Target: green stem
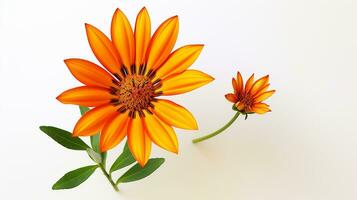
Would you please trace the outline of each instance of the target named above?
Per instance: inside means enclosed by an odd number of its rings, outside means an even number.
[[[227,129],[228,127],[232,125],[233,122],[237,119],[240,114],[240,112],[237,112],[229,122],[221,128],[212,133],[209,134],[199,138],[197,138],[191,141],[194,143],[202,142],[203,141],[210,138],[215,136]]]
[[[100,168],[106,177],[113,187],[115,191],[119,191],[119,189],[113,180],[110,174],[106,171],[104,166],[102,165],[104,164],[99,164]]]

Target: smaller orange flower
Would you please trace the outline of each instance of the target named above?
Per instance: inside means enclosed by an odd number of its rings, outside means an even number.
[[[254,82],[254,75],[253,73],[244,86],[243,79],[240,73],[241,72],[237,72],[237,78],[232,78],[232,82],[234,93],[229,93],[225,95],[226,99],[234,104],[234,109],[236,109],[240,112],[246,114],[256,113],[259,114],[263,114],[271,111],[269,105],[262,102],[267,99],[275,93],[275,90],[268,90],[269,86],[270,86],[269,81],[269,74],[263,77]]]
[[[244,85],[242,76],[241,76],[240,72],[237,72],[237,78],[232,78],[232,82],[234,93],[229,93],[224,96],[230,102],[234,103],[232,108],[236,111],[236,113],[231,120],[227,122],[224,126],[217,130],[207,135],[192,140],[193,143],[198,143],[213,137],[223,132],[235,122],[240,115],[244,115],[247,120],[248,114],[252,114],[256,113],[259,114],[263,114],[271,111],[269,105],[262,102],[274,94],[275,90],[268,90],[269,86],[269,75],[264,76],[256,81],[254,81],[254,74],[248,79],[245,85]]]

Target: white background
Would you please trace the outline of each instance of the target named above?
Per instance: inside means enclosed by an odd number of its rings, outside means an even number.
[[[356,129],[357,95],[356,89],[357,57],[357,2],[353,0],[233,0],[229,1],[187,0],[174,1],[72,0],[51,1],[45,0],[0,0],[0,59],[0,125],[1,129],[0,182],[1,199],[61,200],[66,199],[126,199],[130,200],[155,199],[180,200],[184,199],[211,200],[221,199],[234,200],[317,200],[353,200],[357,199],[357,133]],[[86,182],[78,188],[64,191],[51,191],[51,185],[66,172],[91,163],[85,153],[64,149],[38,130],[39,125],[55,125],[71,131],[79,115],[77,107],[56,102],[55,97],[64,90],[81,84],[71,76],[62,59],[73,57],[89,59],[96,62],[87,42],[84,26],[85,22],[93,24],[108,34],[112,15],[117,7],[121,8],[133,23],[137,13],[145,5],[149,11],[154,29],[169,16],[179,15],[180,31],[176,47],[192,43],[202,43],[206,45],[200,57],[193,67],[209,73],[217,79],[213,83],[193,92],[172,98],[192,111],[201,127],[197,132],[177,130],[180,141],[180,153],[178,157],[155,147],[152,157],[166,157],[167,162],[153,175],[143,181],[120,185],[121,193],[115,193],[99,170]],[[262,116],[254,115],[246,121],[240,119],[227,131],[213,139],[197,145],[190,144],[190,140],[218,128],[232,117],[231,105],[222,96],[231,90],[230,80],[238,69],[246,77],[254,72],[259,76],[270,74],[272,86],[278,91],[268,102],[272,107],[273,112]],[[109,154],[110,162],[121,150],[121,145]]]

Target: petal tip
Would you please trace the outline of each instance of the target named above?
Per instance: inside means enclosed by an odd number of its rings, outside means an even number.
[[[193,44],[195,45],[191,45],[197,47],[199,49],[200,53],[204,47],[204,44]]]
[[[119,14],[117,13],[122,11],[118,8],[116,8],[114,12],[114,16],[117,14]]]
[[[146,164],[148,160],[139,160],[137,161],[141,167],[144,167]]]
[[[178,15],[174,15],[176,16],[172,16],[172,17],[168,19],[168,21],[177,23],[179,18]]]
[[[81,135],[76,131],[74,130],[71,136],[73,137],[77,137]]]
[[[145,6],[141,8],[143,9],[140,10],[140,14],[142,12],[147,12],[147,8]]]
[[[101,153],[105,152],[109,150],[109,148],[102,143],[100,143],[100,145],[99,149]]]
[[[209,75],[207,75],[207,77],[209,80],[209,82],[211,82],[215,80],[215,78]]]
[[[63,94],[62,96],[63,93],[59,95],[55,98],[60,102],[63,103]]]
[[[196,120],[194,120],[194,123],[192,127],[192,130],[198,130],[199,129],[198,124]]]

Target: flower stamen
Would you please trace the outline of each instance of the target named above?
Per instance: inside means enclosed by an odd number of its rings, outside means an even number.
[[[151,79],[147,76],[140,75],[136,74],[131,75],[127,74],[126,66],[121,68],[122,74],[126,74],[125,78],[121,81],[117,85],[110,88],[110,93],[116,96],[116,98],[111,99],[110,103],[115,106],[122,105],[118,110],[120,112],[124,112],[130,109],[129,116],[134,117],[136,112],[138,112],[140,117],[144,117],[145,115],[143,111],[149,107],[153,108],[151,101],[154,101],[155,97],[160,96],[163,92],[154,92],[157,88],[161,87],[161,83],[159,79],[155,82],[151,82]]]

